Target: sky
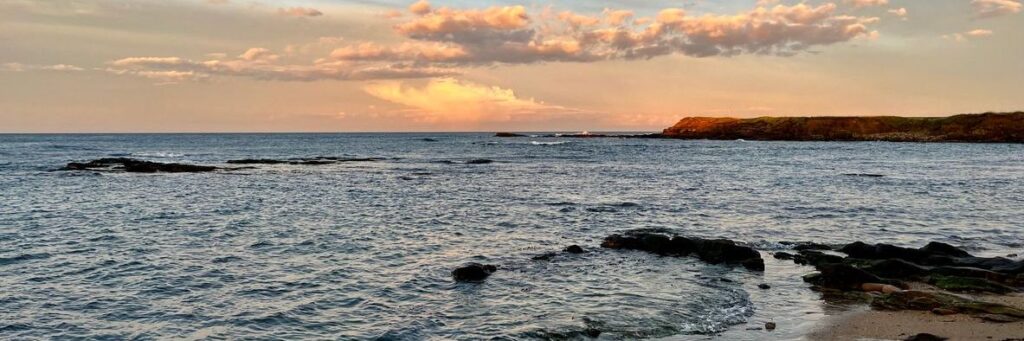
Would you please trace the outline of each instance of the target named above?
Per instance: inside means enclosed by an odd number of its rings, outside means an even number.
[[[659,131],[686,116],[728,117],[858,115],[946,116],[950,114],[1024,110],[1024,3],[1020,0],[675,0],[497,1],[293,0],[0,0],[0,132],[222,132]]]

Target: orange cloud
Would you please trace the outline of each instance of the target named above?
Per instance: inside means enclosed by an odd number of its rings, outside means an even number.
[[[504,30],[524,28],[529,23],[529,19],[523,6],[507,6],[505,7],[492,7],[482,10],[456,10],[444,7],[424,13],[420,17],[413,20],[396,26],[396,31],[404,35],[413,36],[428,36],[466,31],[471,30],[489,29]]]
[[[491,86],[486,86],[450,78],[441,78],[432,80],[420,87],[412,86],[398,82],[380,82],[367,85],[364,89],[367,93],[377,98],[409,108],[407,112],[410,117],[421,122],[470,124],[488,122],[502,122],[548,118],[549,115],[574,111],[563,107],[549,105],[530,99],[519,98],[512,90]]]
[[[312,17],[321,16],[324,14],[318,10],[313,8],[295,7],[291,7],[289,8],[279,8],[277,13],[282,16],[303,17]]]
[[[862,7],[881,6],[889,4],[889,0],[844,0],[845,3],[853,5],[855,7]]]
[[[977,18],[988,18],[1005,15],[1020,13],[1024,7],[1019,1],[1013,0],[972,0],[970,3],[974,10]]]

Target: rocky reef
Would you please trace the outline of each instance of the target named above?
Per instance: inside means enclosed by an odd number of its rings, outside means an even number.
[[[685,118],[662,132],[661,137],[682,139],[749,140],[824,141],[882,141],[905,142],[989,142],[1024,143],[1024,112],[1003,113],[966,114],[940,118],[928,117],[917,118],[889,116],[867,117],[766,117],[747,119],[696,117]]]
[[[943,315],[954,314],[966,314],[989,321],[998,322],[1018,322],[1024,319],[1024,310],[1004,305],[976,300],[968,296],[976,294],[1005,294],[1019,292],[1024,283],[1024,262],[1000,257],[976,257],[961,249],[948,244],[932,242],[920,248],[908,248],[885,244],[869,244],[861,242],[855,242],[830,250],[799,250],[796,255],[779,252],[774,257],[781,259],[793,259],[796,263],[814,266],[818,272],[805,276],[804,280],[813,285],[826,296],[839,297],[859,297],[868,302],[873,308],[881,310],[921,310]]]
[[[723,239],[705,239],[675,235],[671,236],[663,233],[642,231],[631,231],[623,234],[616,234],[606,237],[601,245],[602,248],[639,250],[666,256],[693,256],[712,264],[741,265],[749,270],[764,271],[764,262],[759,252],[749,247],[738,244],[731,240]]]
[[[102,158],[83,163],[79,162],[73,162],[69,163],[64,167],[59,170],[79,170],[102,171],[121,171],[131,173],[185,173],[210,172],[218,170],[223,168],[211,166],[194,165],[174,163],[164,163],[139,160],[127,158]]]

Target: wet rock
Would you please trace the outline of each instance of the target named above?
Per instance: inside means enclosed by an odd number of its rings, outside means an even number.
[[[898,279],[915,278],[923,275],[929,272],[929,270],[915,264],[899,259],[887,259],[871,265],[864,269],[878,276]]]
[[[706,239],[677,236],[670,237],[662,233],[652,232],[633,231],[622,235],[616,234],[609,236],[602,242],[601,247],[613,249],[621,249],[640,250],[666,256],[685,256],[692,255],[708,263],[715,264],[741,265],[751,270],[758,271],[764,271],[764,263],[759,252],[750,247],[739,245],[733,241],[725,239]]]
[[[832,250],[831,246],[823,244],[811,242],[805,242],[799,243],[792,248],[797,251],[808,250]]]
[[[921,333],[909,337],[904,340],[907,341],[944,341],[949,339],[947,338],[938,336],[931,334],[925,333]]]
[[[774,258],[782,260],[790,260],[794,259],[794,255],[790,253],[784,252],[775,252],[773,255]]]
[[[824,264],[817,267],[820,273],[818,276],[805,277],[804,280],[810,283],[827,288],[846,290],[861,290],[863,283],[878,283],[885,282],[880,278],[868,272],[846,264]]]
[[[317,157],[307,158],[292,158],[287,160],[267,159],[246,159],[228,160],[227,164],[256,164],[273,165],[278,164],[301,165],[327,165],[344,162],[371,162],[385,160],[382,158],[354,158],[340,157],[318,156]]]
[[[532,260],[541,261],[548,261],[557,256],[557,254],[553,252],[549,252],[543,254],[537,255],[531,258]]]
[[[978,301],[956,295],[938,292],[911,290],[902,291],[884,294],[873,299],[871,305],[874,309],[885,310],[911,310],[930,311],[936,309],[940,309],[969,314],[979,315],[983,314],[1002,315],[1012,318],[1024,318],[1024,310],[1000,304]]]
[[[519,134],[515,133],[503,132],[499,132],[495,134],[495,137],[525,137],[526,135]]]
[[[873,292],[890,293],[895,292],[903,290],[893,285],[877,283],[864,283],[861,285],[861,289],[866,292]]]
[[[948,309],[938,308],[936,308],[931,310],[931,314],[932,313],[936,315],[944,316],[957,314],[957,311],[952,310]]]
[[[171,173],[180,173],[211,172],[219,169],[218,167],[171,163],[163,163],[139,160],[127,158],[103,158],[84,163],[70,162],[66,166],[60,170],[85,170],[108,171],[122,171],[132,173],[156,173],[160,172]]]
[[[229,160],[225,163],[232,164],[283,164],[288,163],[288,161],[268,159],[240,159],[236,160]]]
[[[468,263],[452,271],[452,275],[455,280],[459,282],[479,282],[484,280],[497,270],[497,267],[493,265],[485,265],[478,263]]]
[[[474,160],[470,160],[466,161],[466,164],[489,164],[494,162],[493,160],[485,159],[472,159]]]
[[[988,322],[992,323],[1001,324],[1012,324],[1021,322],[1022,318],[1015,317],[1006,315],[991,313],[983,313],[976,316],[977,317],[983,319]]]
[[[885,176],[881,174],[861,173],[844,173],[843,176],[860,177],[871,177],[878,178],[883,177]]]
[[[768,284],[764,283],[758,285],[758,288],[765,290],[767,290],[771,288],[772,287]]]
[[[934,275],[929,277],[929,283],[941,289],[958,292],[987,292],[1001,294],[1014,292],[1018,291],[1014,288],[1004,285],[982,278]]]
[[[584,334],[587,336],[592,338],[596,338],[600,336],[602,332],[600,330],[593,328],[589,328],[584,330]]]
[[[799,252],[793,259],[796,264],[817,266],[826,264],[843,263],[843,257],[825,253],[820,251],[810,250],[804,250]]]
[[[775,322],[766,322],[765,325],[765,329],[769,331],[775,330],[777,326]]]
[[[421,141],[426,142],[438,142],[439,140],[432,138],[422,138]]]
[[[933,254],[937,254],[950,256],[955,257],[972,257],[969,253],[961,249],[951,245],[945,243],[937,242],[930,242],[919,250]]]
[[[585,252],[583,248],[577,245],[570,245],[563,250],[564,252],[574,254],[581,254]]]

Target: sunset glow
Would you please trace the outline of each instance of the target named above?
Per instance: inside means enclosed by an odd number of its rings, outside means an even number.
[[[336,0],[267,2],[234,0],[125,1],[121,0],[44,1],[12,0],[0,4],[0,132],[346,131],[440,131],[659,130],[686,116],[881,115],[940,116],[964,112],[1011,111],[1024,107],[1018,84],[1024,73],[1024,23],[1020,0],[909,1],[889,0],[782,1],[778,0],[612,2],[608,1],[560,1],[545,3],[505,1],[361,2]]]

